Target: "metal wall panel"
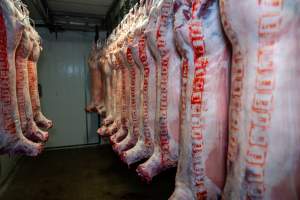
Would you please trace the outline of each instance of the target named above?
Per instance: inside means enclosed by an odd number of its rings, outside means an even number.
[[[70,32],[58,33],[57,40],[55,34],[51,34],[45,29],[38,30],[43,38],[43,43],[44,49],[40,58],[38,65],[39,82],[42,86],[42,95],[41,99],[42,109],[46,116],[54,121],[54,128],[50,130],[50,138],[47,147],[58,147],[76,145],[81,145],[98,142],[99,140],[95,128],[97,127],[98,120],[96,115],[86,114],[84,110],[86,104],[89,100],[87,59],[94,36],[93,34],[80,32]]]

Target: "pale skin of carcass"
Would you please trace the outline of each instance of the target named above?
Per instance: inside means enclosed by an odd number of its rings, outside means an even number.
[[[300,117],[299,112],[300,102],[299,81],[300,70],[299,66],[300,60],[298,53],[300,49],[299,39],[300,35],[300,2],[295,0],[259,1],[222,0],[220,3],[222,19],[225,31],[232,44],[233,52],[232,71],[237,73],[232,74],[232,90],[230,107],[228,172],[223,199],[265,199],[269,200],[286,199],[300,199],[300,151],[299,144],[300,138],[299,125]]]
[[[106,133],[108,125],[113,122],[112,119],[112,110],[113,110],[112,106],[113,101],[112,100],[112,71],[108,63],[108,59],[106,56],[106,50],[101,57],[101,63],[105,85],[105,107],[106,117],[104,118],[100,128],[96,131],[101,135],[102,133]]]
[[[1,85],[3,90],[1,91],[7,90],[4,96],[9,96],[9,102],[4,99],[0,99],[0,104],[2,112],[0,114],[0,149],[1,153],[19,154],[23,154],[29,156],[37,156],[42,150],[43,146],[42,144],[34,143],[25,138],[22,132],[20,121],[17,101],[16,88],[16,78],[15,59],[15,55],[16,49],[21,39],[24,29],[24,25],[18,20],[17,15],[17,11],[12,1],[8,0],[2,0],[0,3],[2,27],[5,29],[3,30],[1,38],[6,40],[2,50],[7,53],[7,57],[2,61],[1,66],[2,69],[7,68],[3,71],[9,72],[5,77],[7,81],[5,84],[2,80]],[[4,66],[6,62],[7,66]]]
[[[111,70],[111,95],[112,93],[111,100],[111,115],[108,115],[103,121],[103,126],[97,130],[98,134],[102,136],[110,136],[114,134],[118,129],[117,123],[116,120],[116,112],[117,106],[116,108],[116,103],[117,97],[116,99],[117,91],[117,73],[114,61],[113,62],[114,56],[114,54],[113,54],[111,49],[108,50],[107,59],[107,63]]]
[[[169,198],[173,200],[212,199],[219,199],[225,182],[225,163],[227,143],[227,117],[229,89],[228,85],[229,79],[230,52],[222,30],[218,4],[218,0],[200,1],[194,1],[176,0],[175,23],[176,42],[178,49],[182,57],[182,65],[186,61],[188,67],[187,71],[182,68],[182,78],[181,105],[180,109],[181,115],[180,122],[181,126],[180,139],[180,152],[177,171],[175,189],[173,195]],[[199,72],[196,67],[200,66],[193,60],[206,58],[208,62],[203,77],[204,83],[200,106],[199,117],[191,117],[195,113],[193,101],[193,96],[198,95],[194,92],[197,85],[194,84]],[[192,131],[195,125],[202,126],[201,131],[201,142]],[[205,44],[204,55],[198,56],[196,49],[204,42]],[[192,32],[197,30],[202,33],[204,41],[197,40],[193,41],[193,37],[201,36]],[[202,144],[202,148],[201,153],[195,156],[194,152],[198,148],[197,144]],[[202,179],[203,187],[196,187],[196,180]],[[197,169],[201,169],[202,173],[197,175],[194,167],[197,163]]]
[[[126,164],[130,165],[143,159],[148,158],[152,155],[153,151],[153,141],[155,121],[156,91],[155,74],[156,72],[155,67],[155,63],[151,54],[147,46],[146,36],[144,32],[149,20],[147,13],[145,13],[141,22],[137,27],[135,31],[135,37],[139,37],[138,45],[134,46],[133,57],[136,63],[139,67],[141,75],[140,90],[140,109],[139,116],[140,116],[139,125],[140,133],[137,144],[131,149],[127,151],[122,153],[122,159]],[[147,5],[148,1],[144,4]],[[146,12],[146,6],[144,11]]]
[[[114,119],[113,123],[108,126],[107,134],[110,136],[116,133],[118,130],[120,126],[120,122],[117,117],[118,113],[118,104],[117,106],[119,91],[118,85],[119,87],[118,78],[118,69],[116,63],[114,52],[110,52],[110,66],[112,70],[112,83],[113,101],[113,121]]]
[[[130,124],[131,124],[130,121],[130,108],[128,110],[127,116],[128,126],[128,130],[126,131],[123,129],[119,129],[119,131],[110,138],[113,145],[117,145],[119,143],[127,137],[128,137],[130,130],[129,132]],[[127,82],[128,86],[127,84],[127,92],[126,92],[128,97],[127,100],[128,105],[129,103],[128,107],[130,107],[130,86],[130,82]],[[130,76],[128,73],[128,77],[129,76],[127,80],[128,81],[130,81]],[[127,69],[127,70],[129,74],[129,68],[128,68]],[[126,137],[123,136],[125,135]],[[128,66],[127,64],[127,68]]]
[[[33,115],[32,106],[30,96],[28,80],[28,74],[27,63],[28,59],[33,47],[33,39],[30,32],[30,23],[28,19],[23,13],[19,13],[19,20],[23,20],[25,27],[19,44],[16,51],[16,62],[17,92],[17,96],[19,112],[22,130],[25,137],[35,142],[46,142],[48,139],[48,133],[41,130],[37,126],[34,120]]]
[[[110,140],[111,144],[115,144],[119,142],[125,138],[127,133],[128,123],[128,112],[126,107],[124,112],[124,106],[129,104],[128,99],[129,93],[126,91],[123,91],[123,85],[124,83],[122,82],[122,104],[121,111],[122,109],[121,116],[121,127],[114,135],[110,136]],[[124,81],[125,81],[125,90],[128,88],[128,71],[126,66],[126,62],[123,57],[123,46],[118,53],[119,58],[122,63],[121,74],[122,72],[121,80]],[[123,92],[125,92],[125,94],[124,95]],[[125,98],[124,97],[126,94]]]
[[[124,69],[123,67],[124,73],[122,77],[123,79],[124,77],[125,87],[125,93],[126,93],[122,103],[123,108],[121,109],[126,113],[121,113],[123,114],[122,118],[123,122],[123,128],[119,129],[117,133],[110,137],[110,140],[113,145],[119,143],[127,137],[130,137],[131,131],[129,130],[131,126],[131,112],[130,103],[131,95],[130,88],[131,80],[130,71],[131,65],[130,61],[127,60],[128,40],[130,29],[133,24],[132,17],[133,19],[132,9],[131,9],[128,15],[126,15],[123,26],[123,31],[124,31],[122,40],[122,44],[119,52],[120,58],[123,64]]]
[[[152,53],[157,51],[158,55],[155,55],[158,69],[158,78],[157,103],[156,134],[158,134],[155,143],[154,152],[150,158],[144,163],[140,165],[137,169],[139,175],[149,181],[156,175],[162,171],[176,166],[178,157],[178,146],[179,124],[179,108],[180,86],[180,59],[175,47],[173,28],[173,1],[169,0],[163,0],[157,3],[157,13],[158,19],[155,27],[147,33],[147,38],[155,42],[150,45]],[[158,32],[160,32],[160,37],[156,37]],[[162,88],[164,84],[166,88]]]
[[[114,150],[120,155],[125,151],[131,148],[136,144],[139,134],[140,131],[138,125],[139,119],[138,112],[140,108],[139,103],[140,105],[140,93],[139,89],[140,83],[140,72],[138,67],[134,60],[131,60],[127,62],[130,63],[129,73],[130,75],[130,105],[129,128],[128,130],[129,132],[125,138],[121,141],[120,142],[113,145]],[[131,50],[132,52],[132,46],[137,42],[137,38],[134,35],[134,29],[135,25],[132,24],[130,30],[126,35],[131,38],[129,42],[128,43],[128,47],[127,51]],[[134,15],[137,17],[141,14],[139,9]],[[138,18],[135,18],[134,24],[138,23]]]
[[[129,116],[130,110],[129,112],[130,106],[130,82],[129,75],[128,64],[126,60],[126,55],[124,55],[124,45],[126,45],[126,41],[122,41],[123,45],[120,49],[119,54],[119,58],[122,63],[121,67],[122,77],[121,76],[122,82],[122,104],[121,121],[122,125],[120,129],[119,129],[117,133],[110,137],[111,144],[115,144],[122,141],[127,135],[128,131],[129,123]]]

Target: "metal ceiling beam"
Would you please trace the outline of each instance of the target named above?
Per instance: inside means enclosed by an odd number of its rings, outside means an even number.
[[[92,32],[95,32],[95,26],[87,25],[74,25],[66,23],[58,23],[54,26],[56,27],[56,32],[73,31]],[[45,24],[36,24],[36,27],[47,27],[47,25]],[[101,31],[105,31],[106,30],[105,27],[99,27],[100,32]]]
[[[46,13],[46,14],[48,17],[51,24],[54,24],[54,21],[52,13],[49,7],[48,1],[46,0],[41,0],[42,5],[44,10]]]
[[[50,23],[50,21],[47,15],[47,14],[40,4],[40,1],[34,0],[32,2],[34,6],[39,14],[43,19],[44,23],[46,24]]]
[[[103,24],[104,19],[105,15],[90,14],[78,13],[74,12],[52,11],[49,7],[48,0],[30,0],[39,14],[43,20],[43,24],[36,24],[36,27],[47,27],[50,32],[59,32],[68,30],[77,31],[91,32],[95,32],[95,27],[98,26],[100,31],[107,30]],[[109,9],[112,10],[114,3]],[[115,0],[116,4],[119,0]]]
[[[42,18],[46,26],[49,30],[51,32],[55,30],[53,19],[54,18],[49,17],[49,10],[46,6],[45,8],[43,2],[47,4],[46,0],[45,1],[45,2],[43,1],[45,0],[32,0],[32,2],[37,11]]]
[[[69,16],[67,17],[81,18],[85,18],[94,19],[103,20],[105,16],[106,15],[101,15],[89,14],[74,12],[68,12],[60,11],[59,11],[52,12],[52,15],[55,16],[62,17],[60,16],[65,17]]]

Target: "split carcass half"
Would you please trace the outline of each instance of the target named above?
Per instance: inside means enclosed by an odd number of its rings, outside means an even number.
[[[130,89],[130,110],[129,108],[130,113],[128,125],[128,133],[126,137],[124,139],[117,143],[113,145],[114,150],[120,155],[125,151],[133,147],[136,143],[138,139],[140,133],[139,126],[139,121],[140,119],[138,114],[140,107],[140,81],[141,83],[140,74],[140,70],[137,65],[134,61],[132,53],[132,45],[138,40],[134,37],[133,33],[134,33],[132,29],[126,34],[128,38],[127,41],[127,50],[126,54],[127,62],[127,66],[129,71]],[[133,15],[137,16],[141,14],[140,11],[142,10],[138,10]],[[137,20],[136,21],[132,23],[137,23]]]
[[[140,96],[140,110],[139,114],[140,118],[139,123],[140,134],[137,142],[134,148],[130,149],[122,154],[122,160],[129,165],[144,159],[148,158],[153,154],[154,144],[155,115],[156,105],[156,65],[148,47],[145,32],[146,27],[149,23],[149,13],[145,13],[145,18],[139,25],[136,30],[136,37],[140,37],[138,43],[133,49],[133,57],[136,63],[139,67],[141,73]],[[149,6],[146,1],[145,6]]]
[[[105,106],[106,116],[103,120],[100,127],[97,131],[98,134],[102,136],[108,136],[108,126],[112,124],[113,122],[113,105],[114,107],[113,101],[114,95],[113,97],[112,82],[112,70],[109,64],[108,57],[106,54],[106,52],[104,52],[104,54],[101,59],[103,60],[102,68],[104,76],[105,84]]]
[[[122,85],[121,92],[122,96],[121,105],[121,126],[119,130],[115,134],[110,137],[110,141],[113,146],[117,143],[121,142],[127,136],[128,132],[129,125],[130,105],[130,82],[129,71],[127,66],[126,55],[124,55],[124,50],[122,45],[118,53],[118,57],[119,61],[121,64],[121,77]]]
[[[174,5],[175,13],[175,29],[177,46],[182,57],[181,76],[181,94],[180,117],[180,151],[176,179],[175,190],[170,199],[174,200],[209,199],[220,199],[222,190],[225,184],[227,136],[227,117],[229,89],[228,83],[230,58],[229,48],[226,44],[225,38],[223,34],[219,12],[218,0],[196,1],[176,0]]]
[[[28,73],[29,87],[31,100],[34,119],[38,126],[47,130],[53,127],[53,122],[45,117],[42,112],[41,109],[40,99],[38,89],[38,79],[37,68],[37,64],[42,48],[40,42],[41,44],[41,39],[37,32],[31,27],[31,36],[34,38],[33,43],[33,47],[28,60]]]
[[[298,53],[300,49],[299,39],[300,35],[300,17],[299,13],[300,2],[293,0],[285,0],[271,1],[267,0],[255,1],[220,0],[221,13],[224,29],[231,42],[233,48],[230,105],[228,170],[223,199],[300,199],[300,193],[300,151],[299,146],[300,138],[299,125],[300,117],[299,109],[300,103],[299,78],[300,70],[299,66],[300,60]]]
[[[15,56],[16,50],[20,42],[24,30],[24,26],[16,16],[18,16],[17,11],[12,1],[8,0],[2,0],[0,3],[0,64],[0,88],[0,104],[1,108],[0,117],[0,153],[21,154],[29,156],[36,156],[41,153],[43,146],[42,144],[32,142],[24,137],[21,126],[18,108],[16,86],[16,77]]]
[[[28,80],[28,72],[27,65],[28,59],[33,47],[33,39],[30,33],[30,25],[29,20],[25,20],[25,28],[22,34],[20,42],[17,48],[15,57],[16,75],[16,87],[18,107],[21,125],[23,133],[25,137],[35,142],[46,142],[48,139],[48,133],[41,130],[37,126],[34,120],[33,115],[32,106],[30,96]],[[20,21],[26,17],[20,13]]]
[[[153,52],[158,52],[153,54],[156,58],[157,69],[158,73],[157,80],[157,92],[156,127],[155,131],[156,135],[155,139],[154,152],[150,158],[144,163],[140,165],[137,169],[138,174],[146,180],[149,181],[156,175],[162,171],[177,165],[178,155],[179,116],[180,79],[180,59],[175,47],[173,28],[173,0],[161,0],[157,5],[157,23],[146,31],[147,37]]]
[[[91,102],[87,105],[85,110],[88,112],[95,112],[101,115],[103,115],[105,111],[104,112],[103,94],[102,75],[100,70],[99,61],[99,53],[100,53],[95,44],[94,44],[92,48],[91,52],[89,56],[88,63],[91,80]]]

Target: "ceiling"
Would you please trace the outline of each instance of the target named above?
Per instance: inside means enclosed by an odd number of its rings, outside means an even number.
[[[83,31],[92,32],[90,31],[95,31],[97,26],[97,30],[107,30],[110,14],[117,6],[120,6],[120,0],[22,0],[28,6],[30,13],[30,17],[34,20],[37,27],[47,27],[51,31],[55,32],[68,30]]]

